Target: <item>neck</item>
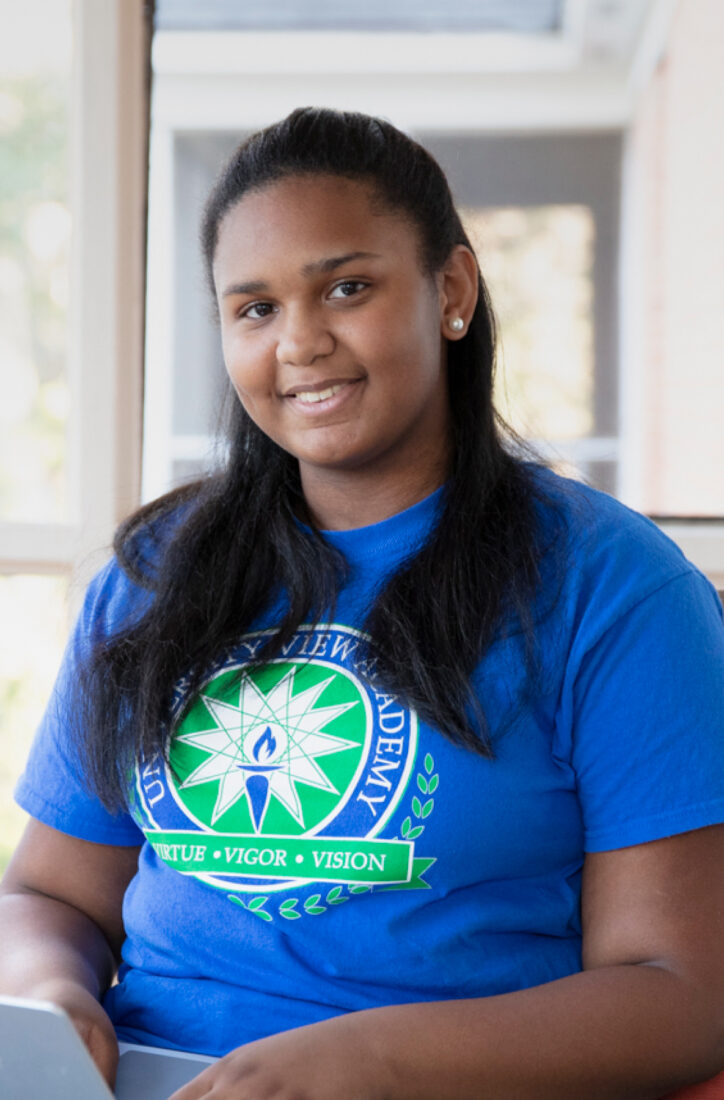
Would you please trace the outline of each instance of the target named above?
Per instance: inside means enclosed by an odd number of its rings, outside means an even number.
[[[426,467],[421,463],[401,476],[399,470],[386,476],[379,471],[319,470],[301,469],[302,486],[307,506],[316,525],[323,530],[346,530],[375,524],[412,506],[432,493],[445,482],[447,474],[447,462],[440,461],[432,467]]]

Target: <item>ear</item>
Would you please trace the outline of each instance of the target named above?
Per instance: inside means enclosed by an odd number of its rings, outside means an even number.
[[[478,269],[475,257],[469,248],[463,245],[455,245],[439,276],[439,292],[441,323],[441,335],[448,340],[458,340],[465,336],[477,302],[478,294]]]

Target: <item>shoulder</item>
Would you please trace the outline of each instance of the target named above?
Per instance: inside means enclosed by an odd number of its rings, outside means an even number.
[[[206,482],[199,482],[176,490],[143,506],[120,525],[114,540],[114,549],[118,563],[129,578],[142,587],[154,589],[165,558],[171,547],[183,540],[185,531],[203,502]]]
[[[564,605],[559,608],[572,630],[583,633],[588,640],[601,635],[620,619],[647,601],[675,601],[685,596],[699,605],[701,612],[720,617],[721,609],[715,589],[675,544],[649,519],[605,493],[537,466],[532,473],[538,493],[538,513],[547,551],[544,557],[542,571],[544,584],[552,585],[557,577],[557,595]],[[556,538],[545,536],[555,531]]]
[[[697,570],[677,545],[648,518],[609,495],[577,481],[562,477],[545,468],[539,467],[533,471],[533,482],[537,490],[539,519],[544,534],[557,530],[562,533],[568,567],[583,579],[590,574],[610,573],[627,588],[633,580],[637,586],[643,581],[646,587],[654,587],[680,574]]]
[[[182,534],[183,529],[193,512],[196,498],[182,497],[178,499],[174,493],[140,509],[121,525],[114,541],[114,555],[94,576],[86,592],[79,620],[79,626],[83,636],[90,642],[106,638],[129,626],[145,613],[152,601],[164,560],[170,548]]]
[[[82,652],[108,639],[140,618],[148,607],[153,597],[150,591],[135,581],[114,555],[94,576],[87,588],[76,624],[75,639]]]

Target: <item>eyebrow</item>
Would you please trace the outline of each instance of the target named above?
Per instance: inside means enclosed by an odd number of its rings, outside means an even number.
[[[307,277],[314,274],[331,272],[349,262],[360,259],[379,258],[381,254],[364,251],[355,251],[340,256],[327,258],[304,265],[302,269],[303,276]]]
[[[302,267],[301,272],[304,277],[309,277],[313,275],[330,273],[346,263],[356,260],[363,259],[380,258],[380,254],[366,251],[355,251],[339,256],[326,258],[308,263]],[[269,290],[269,284],[263,281],[256,280],[242,283],[237,283],[227,286],[223,292],[222,297],[238,294],[255,294],[264,293]]]

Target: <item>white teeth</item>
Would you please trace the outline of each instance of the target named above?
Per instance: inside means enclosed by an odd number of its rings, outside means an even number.
[[[321,402],[331,397],[341,390],[346,383],[341,383],[318,391],[301,391],[294,394],[297,400],[308,404]]]

